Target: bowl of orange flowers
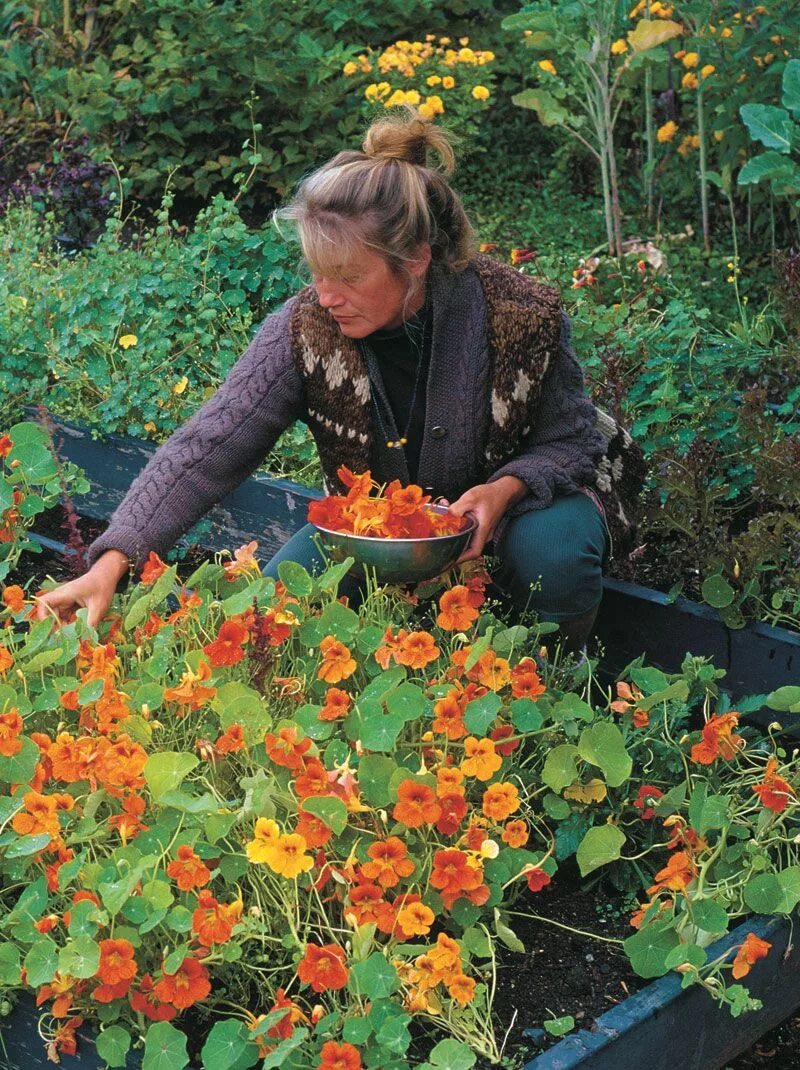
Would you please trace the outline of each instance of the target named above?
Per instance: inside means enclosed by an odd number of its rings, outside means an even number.
[[[309,503],[308,520],[317,527],[326,550],[335,561],[350,556],[355,560],[354,571],[361,575],[369,571],[380,583],[411,583],[433,578],[454,565],[467,546],[477,526],[477,521],[470,515],[459,517],[449,512],[446,506],[432,504],[430,497],[414,484],[404,486],[397,480],[383,486],[373,480],[369,471],[357,475],[342,466],[337,473],[348,493],[330,496]]]

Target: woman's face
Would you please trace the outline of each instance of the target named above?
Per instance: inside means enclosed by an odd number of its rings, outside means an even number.
[[[314,274],[313,281],[321,307],[328,310],[345,336],[356,339],[363,338],[377,330],[396,327],[421,308],[425,298],[425,287],[421,284],[409,298],[409,279],[393,272],[385,259],[365,246],[361,246],[353,261],[352,269],[344,272],[341,279]],[[421,248],[419,257],[407,266],[413,278],[422,280],[430,262],[430,247],[426,245]]]

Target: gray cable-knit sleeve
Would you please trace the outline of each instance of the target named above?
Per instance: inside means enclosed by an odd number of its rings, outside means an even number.
[[[267,317],[252,342],[213,396],[157,450],[132,485],[112,517],[108,530],[89,547],[90,565],[107,549],[119,549],[130,558],[133,568],[140,568],[152,549],[162,557],[187,530],[258,467],[279,436],[295,419],[305,417],[303,384],[292,359],[289,328],[291,300],[281,310]]]
[[[597,461],[606,448],[605,441],[597,429],[595,407],[585,392],[583,374],[575,354],[571,339],[571,324],[568,316],[562,312],[562,330],[559,348],[546,373],[536,411],[532,419],[532,430],[521,453],[491,475],[489,483],[505,475],[514,475],[527,485],[530,493],[508,511],[513,516],[550,505],[557,492],[569,493],[594,484]]]

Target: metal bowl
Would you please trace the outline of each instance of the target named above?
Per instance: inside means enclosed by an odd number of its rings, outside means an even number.
[[[365,569],[374,572],[379,583],[412,583],[432,578],[449,569],[464,551],[477,527],[477,521],[470,513],[463,518],[468,522],[463,530],[455,534],[423,538],[398,539],[346,534],[315,525],[319,531],[324,545],[334,561],[340,561],[349,556],[355,559],[356,564],[351,571],[362,576]],[[430,505],[429,509],[441,514],[449,512],[446,506]]]

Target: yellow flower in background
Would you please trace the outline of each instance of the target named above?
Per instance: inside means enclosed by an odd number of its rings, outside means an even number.
[[[695,52],[686,52],[682,59],[683,66],[687,68],[693,68],[697,66],[699,61],[699,55]]]
[[[189,382],[188,377],[184,375],[180,380],[176,382],[172,388],[173,393],[177,395],[181,395],[185,391],[187,387]]]
[[[391,92],[391,86],[386,82],[381,82],[376,84],[374,83],[366,87],[365,92],[365,97],[368,101],[373,102],[381,99]]]
[[[405,95],[405,103],[414,106],[419,105],[421,98],[419,92],[416,90],[408,90]]]
[[[697,75],[692,72],[687,72],[682,78],[681,84],[684,89],[697,89],[699,82]]]
[[[458,53],[458,59],[462,62],[470,63],[475,61],[475,52],[470,48],[462,47]]]
[[[685,135],[677,149],[677,151],[684,159],[691,151],[699,149],[700,143],[700,139],[698,135]]]
[[[484,101],[488,99],[490,95],[489,89],[481,85],[476,85],[472,90],[472,94],[473,98],[479,101]]]
[[[359,69],[357,64],[353,61],[349,61],[344,65],[342,69],[345,76],[350,76],[356,73]]]
[[[419,107],[419,112],[423,119],[432,120],[438,114],[443,114],[445,110],[443,102],[439,96],[433,95],[425,100]]]
[[[725,27],[721,30],[720,35],[723,38],[727,38],[731,37],[733,32],[730,27]]]
[[[465,47],[469,45],[469,37],[461,37],[463,38],[459,38],[459,44],[463,47]]]
[[[702,79],[705,79],[715,72],[716,69],[714,65],[709,64],[702,67],[700,73]]]
[[[671,120],[658,128],[656,136],[659,143],[667,143],[672,141],[678,130],[678,124]]]
[[[725,131],[714,131],[713,136],[716,142],[721,142],[725,137]]]
[[[549,74],[556,75],[557,73],[556,67],[550,59],[546,59],[539,61],[539,68]]]
[[[138,342],[137,336],[133,334],[127,334],[122,336],[118,340],[118,345],[126,350],[131,347],[136,346]]]
[[[156,424],[152,421],[147,421],[143,426],[144,430],[151,433],[156,431]]]
[[[443,80],[440,76],[436,75],[430,75],[426,80],[426,84],[431,87],[435,86],[443,82]]]
[[[628,44],[625,38],[619,38],[612,43],[611,48],[611,53],[614,55],[623,55],[628,49]]]
[[[455,79],[451,76],[445,76],[441,81],[443,89],[448,90],[454,88],[455,84]]]
[[[451,39],[448,37],[441,37],[439,40],[439,44],[443,46],[447,46],[451,44]]]

